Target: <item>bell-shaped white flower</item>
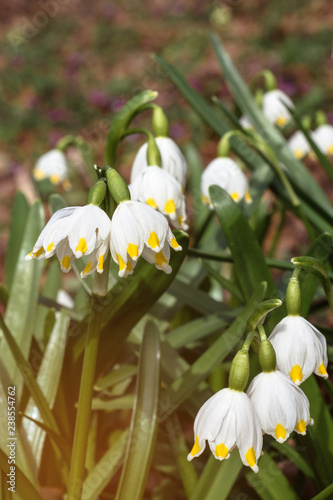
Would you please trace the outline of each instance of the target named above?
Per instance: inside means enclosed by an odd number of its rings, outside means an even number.
[[[289,139],[288,141],[288,145],[293,154],[297,159],[301,159],[308,154],[311,150],[311,148],[303,133],[301,131],[297,130]]]
[[[310,418],[309,407],[309,402],[306,396],[301,389],[292,382],[289,377],[277,370],[269,372],[263,372],[257,375],[252,381],[247,391],[247,393],[258,414],[263,432],[272,436],[280,443],[285,441],[293,430],[300,434],[305,435],[307,425],[312,425],[314,421]]]
[[[53,149],[48,152],[44,154],[39,157],[32,172],[34,178],[39,181],[41,180],[48,179],[55,185],[63,184],[67,189],[70,185],[68,178],[68,168],[66,158],[63,152],[57,149]]]
[[[201,177],[201,187],[202,201],[210,206],[208,208],[214,209],[209,196],[209,187],[212,185],[218,185],[229,193],[233,200],[237,202],[244,198],[246,202],[250,203],[252,200],[248,188],[248,182],[246,177],[240,168],[232,159],[225,157],[218,157],[211,161],[204,170]]]
[[[286,105],[291,108],[295,108],[290,98],[282,91],[277,89],[264,93],[262,100],[262,110],[267,119],[272,123],[282,128],[289,123],[291,119],[291,115]]]
[[[245,466],[250,466],[254,472],[258,472],[257,462],[260,457],[263,442],[261,428],[259,418],[249,398],[244,392],[227,388],[221,390],[211,397],[200,409],[195,419],[194,426],[195,443],[187,458],[189,461],[198,456],[204,451],[207,440],[211,450],[216,459],[221,460],[229,458],[230,452],[236,447],[239,449],[240,457]]]
[[[252,123],[250,119],[247,115],[243,115],[239,120],[239,122],[244,129],[252,129],[254,128]]]
[[[316,129],[312,134],[312,138],[322,153],[326,155],[333,155],[333,126],[328,124],[323,124]]]
[[[38,259],[46,259],[56,254],[59,260],[62,271],[67,272],[71,269],[71,265],[75,258],[79,258],[83,256],[90,256],[89,260],[84,270],[82,271],[81,276],[85,277],[95,271],[103,273],[103,265],[109,249],[109,245],[111,226],[111,221],[104,211],[95,205],[90,204],[82,207],[66,207],[55,212],[41,233],[32,251],[25,258],[25,260]]]
[[[132,273],[138,259],[141,256],[149,262],[155,264],[156,268],[162,270],[168,274],[173,270],[169,264],[170,256],[170,247],[179,252],[182,248],[170,230],[167,219],[161,214],[146,204],[136,201],[127,200],[120,203],[114,212],[111,223],[111,231],[112,235],[111,244],[111,254],[114,261],[119,264],[119,277],[126,277]]]
[[[176,228],[189,229],[186,223],[185,200],[181,186],[177,180],[165,170],[157,166],[150,166],[142,170],[129,187],[131,194],[131,199],[145,203],[164,214]]]
[[[318,375],[327,379],[328,375],[326,370],[328,361],[327,354],[327,346],[325,337],[309,322],[303,317],[296,315],[288,315],[276,325],[269,338],[275,350],[277,362],[277,368],[292,379],[294,383],[298,385],[308,378],[313,372]]]
[[[170,137],[156,137],[155,140],[160,152],[161,158],[161,167],[174,177],[181,185],[183,189],[185,188],[187,172],[187,164],[185,158],[176,143]],[[148,143],[144,143],[139,149],[134,160],[131,173],[130,182],[132,183],[141,172],[143,170],[148,166],[147,161],[147,151]]]

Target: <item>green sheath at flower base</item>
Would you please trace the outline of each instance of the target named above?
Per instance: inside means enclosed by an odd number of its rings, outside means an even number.
[[[274,349],[270,341],[266,339],[267,340],[262,340],[260,344],[258,356],[259,358],[259,362],[263,372],[271,372],[276,370],[276,357]]]
[[[229,375],[229,388],[235,390],[239,391],[243,391],[247,383],[249,376],[250,369],[249,356],[248,351],[244,349],[240,349],[237,353],[233,359]]]
[[[153,110],[152,124],[154,133],[156,137],[168,137],[169,129],[169,123],[167,118],[162,108],[159,106],[154,105]]]
[[[160,152],[153,135],[149,134],[148,138],[147,157],[147,165],[150,166],[157,166],[161,167],[161,157]]]
[[[286,304],[287,314],[295,316],[299,315],[301,310],[301,292],[298,277],[300,269],[296,269],[293,274],[289,281],[286,292]]]
[[[217,149],[217,157],[228,157],[230,153],[230,139],[234,134],[235,136],[235,131],[230,131],[222,136],[218,144]]]
[[[88,199],[87,204],[92,204],[96,206],[100,206],[103,202],[105,198],[106,194],[106,186],[105,179],[101,179],[91,188],[88,194]]]
[[[106,170],[107,185],[111,195],[117,204],[131,199],[129,190],[127,185],[124,180],[116,170],[110,167],[110,168]]]

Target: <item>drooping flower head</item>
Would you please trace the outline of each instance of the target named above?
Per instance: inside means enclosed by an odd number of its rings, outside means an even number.
[[[276,325],[269,338],[275,350],[278,369],[288,376],[298,385],[308,378],[313,372],[318,375],[324,378],[328,377],[326,368],[328,363],[327,352],[327,345],[325,337],[309,322],[304,318],[298,315],[288,315]]]
[[[172,270],[169,264],[170,256],[170,247],[179,252],[182,248],[176,240],[169,227],[167,219],[161,214],[146,204],[136,201],[127,200],[120,203],[114,213],[111,223],[111,254],[114,261],[119,264],[119,277],[126,277],[132,273],[138,259],[141,256],[149,262],[155,264],[156,268],[160,269],[169,274]]]
[[[48,179],[55,185],[63,184],[67,189],[70,185],[68,178],[68,168],[66,158],[63,152],[57,149],[53,149],[48,152],[40,156],[37,161],[34,168],[32,173],[34,178],[39,181],[44,179]]]
[[[296,159],[301,159],[308,154],[311,150],[310,146],[304,135],[301,131],[297,130],[289,139],[288,141],[288,145],[291,150]]]
[[[291,115],[289,111],[286,106],[293,108],[294,106],[290,98],[282,91],[278,89],[275,89],[268,92],[264,93],[262,100],[262,110],[267,119],[272,123],[276,125],[281,128],[288,124],[291,119]]]
[[[161,156],[161,167],[171,175],[179,182],[183,189],[185,188],[187,172],[187,163],[181,151],[175,142],[170,137],[156,137],[155,140]],[[141,172],[143,170],[148,166],[147,159],[147,153],[148,143],[144,143],[139,149],[133,163],[130,180],[131,184]]]
[[[221,460],[229,458],[230,452],[236,447],[239,449],[240,457],[245,466],[250,466],[254,472],[258,472],[258,467],[257,462],[260,456],[262,447],[262,434],[259,419],[254,407],[249,398],[244,392],[227,388],[225,388],[213,395],[200,409],[196,417],[194,424],[195,443],[187,458],[190,460],[201,455],[205,448],[207,440],[212,453],[216,459]]]
[[[321,152],[325,155],[333,155],[333,126],[328,124],[323,124],[318,127],[312,134],[312,138],[317,145]]]
[[[237,202],[244,198],[246,202],[251,202],[251,199],[248,188],[248,182],[246,177],[240,168],[232,159],[225,157],[218,157],[211,161],[203,172],[201,179],[201,193],[203,202],[208,204],[210,209],[214,209],[209,196],[209,187],[212,185],[218,185],[229,193],[233,200]]]
[[[186,223],[185,200],[181,186],[175,178],[165,170],[157,166],[150,166],[143,169],[129,186],[132,200],[139,201],[147,204],[164,214],[176,228],[180,228],[186,230],[188,227]]]
[[[79,258],[85,255],[90,257],[89,261],[84,270],[82,271],[81,276],[85,277],[95,271],[103,273],[103,264],[108,253],[111,227],[111,222],[109,218],[103,210],[92,204],[80,207],[66,207],[55,212],[41,233],[31,252],[25,258],[25,260],[38,259],[46,259],[56,254],[59,260],[62,271],[67,272],[71,269],[72,263],[75,258]]]

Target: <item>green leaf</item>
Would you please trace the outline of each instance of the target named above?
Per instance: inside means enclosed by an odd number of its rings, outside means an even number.
[[[289,482],[280,469],[267,452],[260,459],[258,464],[259,466],[259,471],[256,475],[252,471],[246,472],[246,477],[257,493],[263,500],[281,500],[282,498],[285,500],[299,500],[299,498],[293,490]]]
[[[112,400],[103,400],[99,398],[94,398],[92,401],[92,409],[97,410],[112,411],[120,409],[125,410],[133,408],[134,400],[134,395],[130,394],[123,396],[111,399]]]
[[[116,384],[134,376],[137,372],[137,367],[133,365],[121,365],[114,369],[109,373],[105,376],[96,382],[94,386],[94,390],[98,391],[102,391]]]
[[[42,498],[38,492],[36,488],[29,480],[16,463],[15,466],[15,492],[22,496],[23,499],[36,500],[42,500]],[[9,467],[8,462],[8,457],[0,447],[0,467],[7,475]],[[8,481],[8,475],[6,480]],[[7,486],[8,489],[8,483]]]
[[[20,349],[25,359],[27,359],[29,354],[34,327],[38,302],[39,286],[43,265],[43,261],[33,260],[25,263],[24,257],[31,251],[44,225],[44,219],[42,205],[40,201],[36,201],[30,209],[19,254],[17,259],[17,263],[5,316],[5,321]],[[8,379],[3,381],[4,384],[12,383],[16,385],[16,392],[17,402],[19,402],[21,397],[23,386],[23,380],[19,374],[19,368],[11,352],[7,343],[2,342],[0,354],[0,362]]]
[[[194,492],[190,499],[191,500],[217,500],[226,500],[243,466],[239,454],[238,450],[234,450],[230,455],[229,459],[225,460],[222,463],[211,455],[197,484]]]
[[[116,500],[140,500],[143,495],[150,467],[155,442],[157,427],[157,417],[160,377],[160,352],[159,333],[154,323],[148,322],[145,329],[140,354],[136,393],[136,399],[132,417],[124,464],[116,497]]]
[[[242,294],[237,285],[231,281],[225,278],[219,273],[206,261],[202,261],[202,264],[204,268],[209,276],[220,284],[222,288],[223,290],[223,288],[227,290],[237,299],[242,303],[244,302],[244,299]]]
[[[9,239],[7,247],[5,265],[5,281],[8,292],[10,292],[19,255],[29,211],[29,205],[25,196],[22,192],[18,192],[15,198],[13,207],[9,232]]]
[[[188,305],[196,311],[203,314],[209,314],[217,312],[217,311],[225,308],[225,306],[221,303],[212,298],[205,292],[192,286],[182,282],[180,279],[175,279],[167,291],[176,298],[183,303]]]
[[[123,134],[130,123],[143,106],[157,98],[158,92],[150,90],[146,90],[131,98],[124,106],[121,110],[113,119],[107,135],[105,149],[105,164],[114,167],[116,160],[116,153],[119,142]]]
[[[317,495],[312,498],[312,500],[325,500],[331,498],[331,496],[333,493],[333,482],[331,485],[326,488]]]
[[[273,441],[272,446],[280,453],[281,453],[295,464],[300,471],[306,476],[313,479],[315,474],[303,456],[298,452],[296,448],[288,444],[288,442],[280,443]]]

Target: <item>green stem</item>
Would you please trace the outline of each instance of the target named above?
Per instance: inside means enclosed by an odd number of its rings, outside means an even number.
[[[93,288],[91,310],[88,328],[80,386],[79,397],[75,428],[73,447],[68,490],[67,500],[80,500],[82,487],[84,479],[88,436],[90,424],[91,406],[96,367],[99,339],[101,328],[101,296],[106,295],[107,287],[108,266],[106,264],[104,271],[101,275],[96,274]]]
[[[141,133],[146,135],[148,140],[147,157],[147,165],[150,166],[150,165],[157,166],[161,166],[161,158],[160,153],[153,134],[148,130],[144,128],[133,128],[124,132],[121,139],[129,135],[137,134]]]
[[[257,335],[257,332],[255,331],[251,331],[247,336],[242,348],[243,351],[244,349],[247,353],[249,351],[251,344],[254,339]]]
[[[267,341],[267,337],[263,326],[262,325],[258,325],[257,327],[261,342],[265,341],[266,339]]]

